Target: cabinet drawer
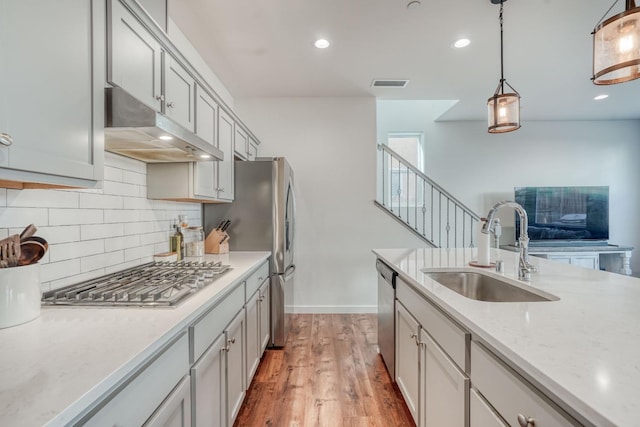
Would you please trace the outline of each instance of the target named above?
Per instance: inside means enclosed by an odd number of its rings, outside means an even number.
[[[189,371],[188,336],[185,331],[179,339],[165,349],[156,359],[134,376],[132,380],[110,400],[94,415],[88,420],[79,424],[93,426],[135,425],[140,426],[148,419]]]
[[[248,301],[253,295],[269,276],[269,266],[268,262],[264,262],[246,281],[246,300]]]
[[[519,426],[518,415],[534,419],[536,427],[578,426],[579,424],[560,409],[555,407],[537,391],[530,386],[521,378],[486,349],[476,342],[471,342],[471,379],[473,387],[477,389],[510,425]]]
[[[413,314],[423,327],[434,339],[454,362],[465,372],[469,372],[469,361],[467,349],[467,344],[470,339],[470,334],[464,330],[450,319],[436,307],[415,291],[406,283],[401,279],[397,277],[397,284],[396,295],[398,300]]]
[[[244,303],[244,291],[243,286],[237,286],[233,291],[202,317],[189,327],[189,331],[191,342],[190,360],[192,363],[199,359],[204,352],[223,331],[236,314],[243,309]]]

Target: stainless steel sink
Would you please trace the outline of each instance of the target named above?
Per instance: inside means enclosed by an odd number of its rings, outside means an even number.
[[[514,285],[495,277],[473,272],[438,272],[424,271],[425,275],[442,285],[452,290],[465,297],[479,301],[494,302],[526,302],[549,301],[560,299],[550,294],[536,293],[532,292]]]

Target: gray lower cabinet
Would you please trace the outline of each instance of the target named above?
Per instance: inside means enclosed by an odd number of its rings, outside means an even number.
[[[468,413],[469,379],[465,371],[467,367],[466,358],[469,338],[469,334],[461,329],[399,277],[397,281],[396,328],[396,382],[418,427],[434,426],[451,427],[467,427]]]
[[[259,306],[259,315],[260,319],[259,324],[259,328],[260,354],[262,355],[269,344],[271,336],[270,329],[271,331],[270,316],[271,307],[270,298],[270,281],[268,275],[258,290],[260,296],[258,300]]]
[[[112,394],[75,425],[83,425],[95,427],[103,426],[108,427],[116,425],[121,426],[140,426],[160,411],[158,422],[180,414],[180,408],[184,408],[184,388],[177,393],[183,397],[177,397],[173,400],[168,401],[175,387],[182,382],[189,371],[189,337],[185,330],[178,338],[168,345],[150,362],[132,377],[123,387]],[[164,424],[149,424],[154,426]]]
[[[250,383],[256,371],[260,361],[262,353],[260,346],[260,323],[261,319],[260,314],[260,292],[256,290],[253,295],[249,298],[245,308],[246,318],[246,370],[245,368],[247,383]]]
[[[420,325],[410,313],[406,310],[402,304],[396,304],[396,382],[401,393],[416,424],[418,424],[419,416],[419,382],[419,374],[420,353],[420,349],[418,345],[418,340],[420,329]]]
[[[244,309],[236,315],[226,331],[227,341],[227,350],[226,354],[227,364],[227,394],[228,398],[227,407],[227,426],[230,427],[234,424],[235,419],[238,414],[245,396],[246,389],[245,378],[245,362],[246,358],[245,349],[246,345],[245,334],[245,318]]]
[[[183,379],[151,417],[142,427],[191,427],[191,417],[192,413],[191,398],[190,375],[186,375]]]
[[[0,68],[0,187],[27,188],[52,186],[69,187],[93,187],[103,176],[104,143],[103,139],[104,117],[103,93],[104,82],[105,0],[63,0],[52,2],[33,0],[0,0],[0,57],[2,61]]]
[[[226,426],[226,393],[225,389],[226,381],[226,336],[223,332],[212,344],[191,370],[193,403],[193,418],[195,426]]]

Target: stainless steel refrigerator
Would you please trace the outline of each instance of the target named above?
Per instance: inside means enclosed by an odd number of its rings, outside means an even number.
[[[205,204],[203,210],[203,220],[206,235],[223,220],[228,219],[231,223],[228,229],[230,251],[268,250],[272,252],[270,263],[271,283],[271,341],[273,346],[279,347],[284,346],[288,334],[293,303],[295,262],[294,257],[295,201],[293,172],[285,158],[259,158],[254,161],[236,161],[234,165],[235,171],[235,193],[234,202],[227,204]]]

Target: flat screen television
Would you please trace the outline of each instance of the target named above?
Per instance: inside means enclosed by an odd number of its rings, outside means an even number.
[[[606,244],[609,238],[609,186],[568,186],[566,187],[515,187],[515,201],[523,206],[528,216],[528,234],[531,245],[573,245]],[[519,239],[519,219],[516,214],[516,239]]]

